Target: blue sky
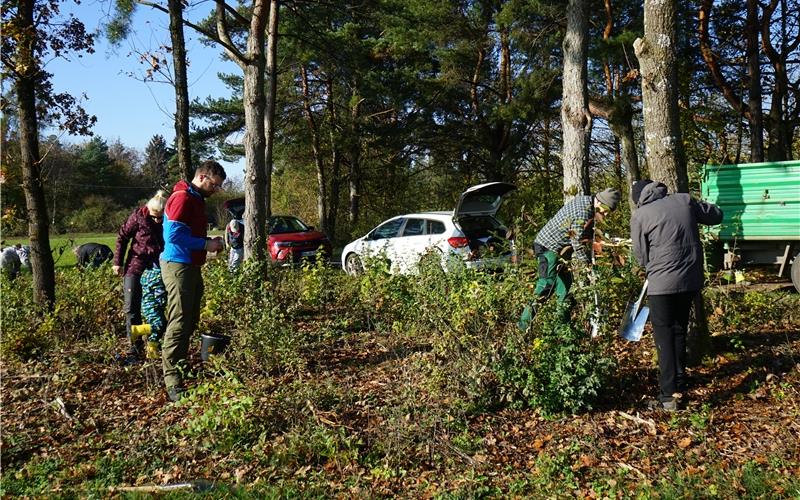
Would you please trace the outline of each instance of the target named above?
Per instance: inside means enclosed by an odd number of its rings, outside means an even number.
[[[140,4],[134,18],[134,27],[131,37],[121,43],[119,47],[112,48],[102,34],[98,34],[95,45],[95,53],[66,61],[58,58],[48,62],[46,68],[53,76],[55,91],[68,92],[78,98],[85,93],[82,104],[87,111],[98,118],[93,132],[110,143],[118,139],[126,146],[143,151],[154,134],[161,134],[170,143],[175,137],[172,115],[175,109],[173,88],[168,83],[140,81],[146,68],[140,62],[137,54],[165,45],[169,45],[168,18],[166,14]],[[190,65],[188,69],[189,83],[189,98],[222,97],[231,94],[217,77],[218,73],[238,73],[238,66],[221,60],[219,50],[203,46],[192,30],[187,27],[185,31]],[[63,4],[64,11],[74,13],[85,25],[89,32],[99,31],[109,18],[109,2],[90,0],[77,5],[69,3]],[[214,7],[212,0],[192,4],[187,11],[187,18],[196,21],[205,16]],[[232,164],[223,162],[230,177],[242,177],[243,162]],[[86,138],[66,135],[61,136],[62,142],[83,142]]]

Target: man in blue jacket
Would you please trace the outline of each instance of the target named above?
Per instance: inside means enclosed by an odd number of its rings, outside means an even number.
[[[202,297],[204,288],[201,272],[208,251],[217,252],[223,248],[222,238],[207,238],[207,221],[205,199],[222,189],[222,184],[227,176],[221,164],[209,160],[197,167],[191,183],[181,180],[174,186],[173,191],[165,206],[163,227],[164,235],[164,249],[160,257],[162,277],[167,293],[166,327],[162,344],[162,356],[165,385],[171,402],[179,400],[185,391],[182,374],[185,366],[191,336],[199,321]]]
[[[631,218],[631,235],[634,255],[640,265],[645,268],[648,281],[648,297],[651,321],[658,354],[660,393],[658,399],[662,408],[668,411],[676,411],[678,402],[676,395],[685,389],[686,335],[692,301],[703,285],[704,278],[702,245],[700,241],[698,224],[715,225],[722,221],[723,213],[716,205],[694,199],[687,193],[667,194],[667,188],[663,183],[643,180],[635,183],[632,188],[632,198],[637,207]]]

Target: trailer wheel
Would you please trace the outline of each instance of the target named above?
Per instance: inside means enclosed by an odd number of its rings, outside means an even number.
[[[794,259],[791,269],[791,276],[793,284],[796,290],[800,293],[800,254],[797,254]]]

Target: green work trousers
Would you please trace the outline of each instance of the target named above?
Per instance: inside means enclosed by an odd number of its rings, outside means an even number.
[[[547,296],[554,292],[558,298],[559,303],[564,300],[572,284],[573,278],[568,265],[560,265],[560,259],[557,253],[539,246],[536,253],[538,260],[538,278],[535,290],[536,297]]]
[[[164,378],[166,388],[182,386],[182,375],[186,365],[190,340],[199,320],[204,286],[200,267],[195,265],[172,262],[161,260],[161,267],[162,277],[167,293],[167,305],[166,314],[167,326],[164,333],[162,344],[162,355]]]

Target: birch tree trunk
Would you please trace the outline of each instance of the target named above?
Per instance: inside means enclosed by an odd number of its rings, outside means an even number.
[[[588,16],[588,5],[586,0],[570,0],[567,9],[567,25],[565,37],[563,41],[563,92],[561,112],[563,135],[562,163],[564,175],[563,188],[565,201],[579,194],[589,194],[588,155],[591,126],[591,117],[588,111],[587,76]]]
[[[685,162],[680,128],[678,102],[676,41],[677,25],[677,0],[645,0],[644,9],[644,38],[637,38],[634,42],[635,53],[640,63],[645,137],[645,156],[652,179],[663,182],[671,192],[688,192],[688,177]]]

